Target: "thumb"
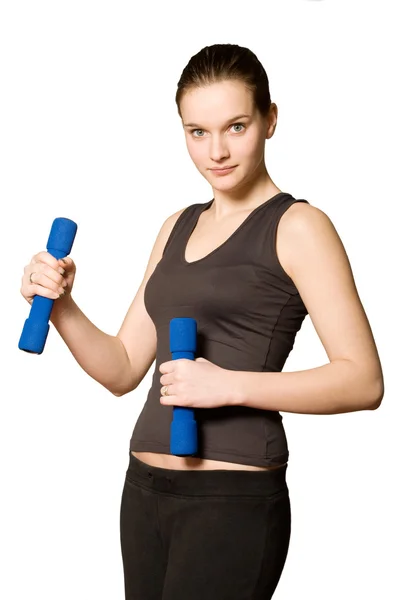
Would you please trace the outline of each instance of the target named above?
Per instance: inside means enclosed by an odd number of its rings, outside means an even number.
[[[72,258],[68,256],[65,257],[60,259],[59,258],[59,262],[62,267],[67,270],[71,270],[70,269],[75,267],[75,264]]]
[[[202,357],[199,357],[195,359],[195,362],[211,362],[206,359]]]

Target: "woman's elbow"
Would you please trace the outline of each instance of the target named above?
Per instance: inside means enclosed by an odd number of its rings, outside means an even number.
[[[369,399],[368,408],[370,410],[375,410],[381,406],[382,400],[384,396],[384,383],[383,378],[379,378],[374,384],[370,385],[369,393],[368,395]]]

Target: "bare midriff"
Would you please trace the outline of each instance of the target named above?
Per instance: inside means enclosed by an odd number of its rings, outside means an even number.
[[[149,452],[141,452],[131,451],[132,455],[141,461],[152,466],[168,469],[181,470],[238,470],[261,471],[272,470],[283,467],[286,463],[271,467],[264,467],[207,459],[192,457],[179,457],[173,455]]]

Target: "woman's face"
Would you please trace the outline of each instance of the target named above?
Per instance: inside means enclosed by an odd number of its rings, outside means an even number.
[[[272,104],[267,118],[261,116],[254,105],[251,93],[247,90],[241,81],[226,81],[207,85],[206,87],[193,89],[184,93],[180,106],[187,147],[190,156],[198,170],[215,189],[231,189],[250,181],[260,170],[265,172],[264,156],[266,139],[272,136],[276,125],[277,111],[276,105]],[[234,166],[233,170],[219,176],[212,168]]]

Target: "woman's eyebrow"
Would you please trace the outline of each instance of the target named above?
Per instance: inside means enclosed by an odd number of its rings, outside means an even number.
[[[241,114],[227,120],[225,124],[226,125],[231,122],[240,119],[244,118],[248,118],[251,116],[247,114]],[[184,123],[184,127],[196,127],[200,128],[201,127],[199,124],[193,123]]]

